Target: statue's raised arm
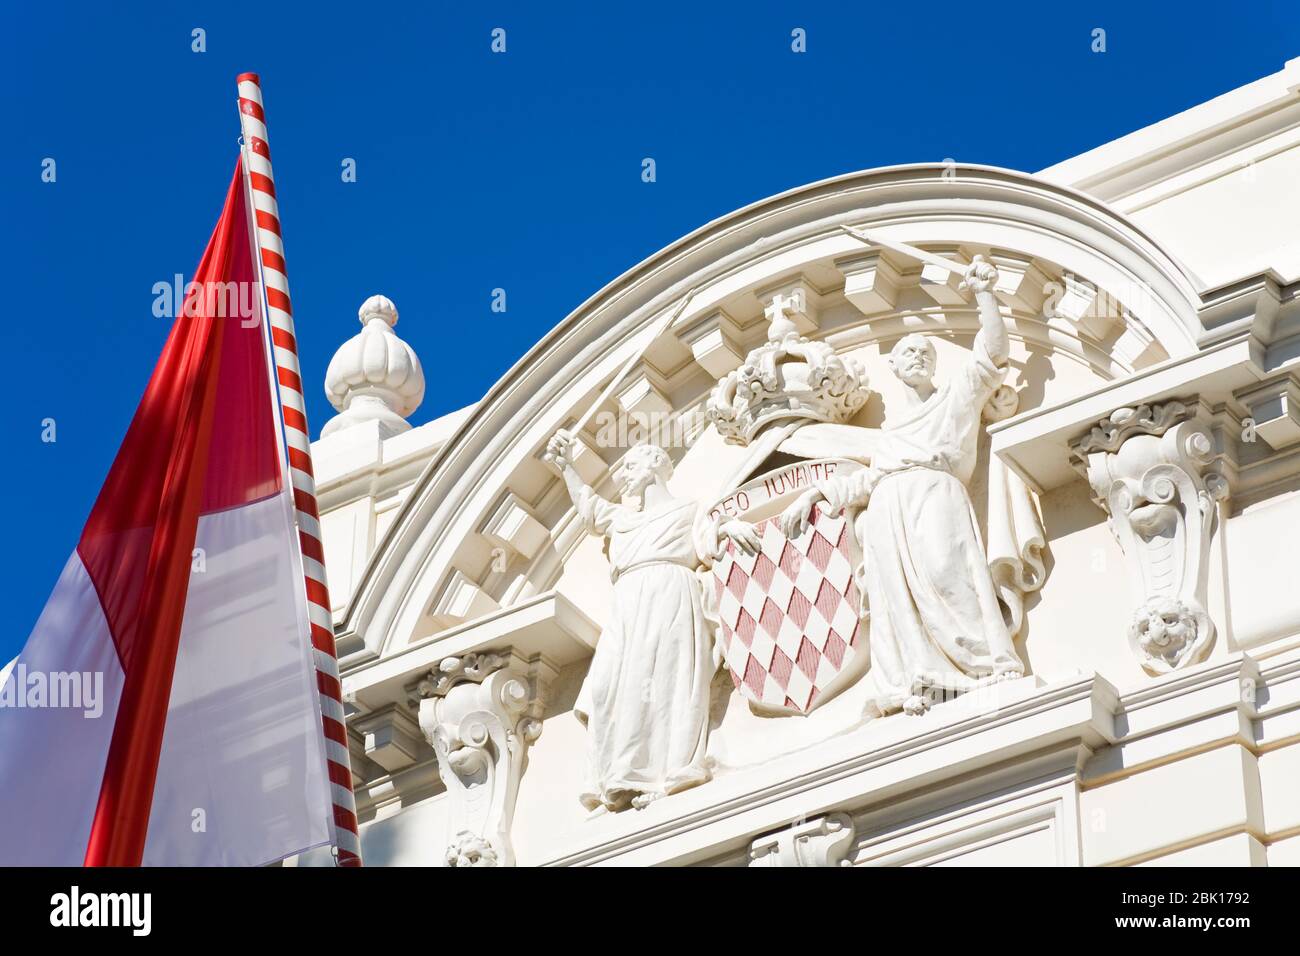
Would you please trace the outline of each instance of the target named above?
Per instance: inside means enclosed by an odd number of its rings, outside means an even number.
[[[581,513],[584,499],[596,498],[612,508],[612,504],[600,498],[583,480],[574,467],[574,436],[561,429],[549,440],[545,457],[559,469],[570,497]]]
[[[993,292],[999,277],[998,270],[981,255],[975,255],[962,282],[963,287],[973,292],[979,311],[981,329],[979,336],[993,364],[999,367],[1005,365],[1009,357],[1010,344],[1005,325],[1001,317],[997,300]]]
[[[671,465],[666,452],[654,445],[639,445],[630,452],[616,472],[623,504],[618,505],[603,498],[582,479],[573,465],[575,438],[566,431],[560,430],[548,442],[546,456],[560,471],[571,499],[590,532],[605,535],[619,507],[629,507],[629,501],[635,503],[637,510],[644,510],[649,502],[655,505],[670,499],[666,477],[671,474]],[[710,553],[699,557],[710,559],[730,540],[745,554],[756,554],[760,547],[760,540],[754,526],[742,520],[726,518],[720,521],[711,531],[717,545],[709,549]]]

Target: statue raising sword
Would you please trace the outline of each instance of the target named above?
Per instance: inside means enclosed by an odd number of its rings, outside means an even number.
[[[791,538],[803,532],[813,505],[824,500],[832,513],[847,508],[858,511],[855,523],[864,553],[863,573],[870,611],[870,704],[879,715],[895,711],[922,714],[936,697],[971,690],[979,681],[1020,677],[1025,672],[1004,621],[967,486],[974,470],[982,409],[1008,373],[1009,340],[993,291],[999,274],[993,265],[977,255],[968,267],[940,259],[948,269],[964,271],[963,285],[975,294],[981,322],[972,353],[943,385],[935,385],[936,357],[932,342],[918,334],[905,335],[890,352],[889,366],[906,387],[904,408],[881,429],[869,469],[820,481],[785,511],[781,529]],[[929,260],[931,254],[902,247],[911,255]],[[874,238],[846,229],[867,243]],[[903,244],[878,242],[893,249]]]
[[[584,482],[573,466],[573,436],[562,430],[548,442],[546,457],[558,467],[581,520],[588,531],[608,538],[608,554],[614,591],[611,619],[603,630],[574,710],[589,731],[588,782],[579,799],[589,810],[642,808],[654,800],[707,781],[711,776],[706,757],[711,682],[719,666],[712,627],[705,614],[703,586],[696,572],[706,557],[713,559],[729,540],[746,553],[756,553],[760,543],[752,525],[719,519],[701,530],[697,525],[697,502],[674,498],[667,489],[673,465],[663,448],[646,444],[630,448],[615,474],[621,502],[606,501]],[[612,381],[594,407],[598,407],[635,361],[639,352]],[[666,329],[687,304],[685,299],[671,319],[657,328]]]

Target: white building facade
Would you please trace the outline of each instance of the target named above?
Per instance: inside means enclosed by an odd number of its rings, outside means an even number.
[[[1300,513],[1300,59],[1277,73],[1037,174],[953,163],[873,169],[794,189],[716,220],[639,264],[577,308],[472,406],[412,429],[426,374],[394,329],[398,310],[380,296],[362,306],[363,331],[331,363],[326,387],[340,413],[313,448],[367,865],[1034,865],[1297,865],[1300,861],[1300,611],[1294,566]],[[819,502],[804,530],[782,524],[800,500]],[[909,343],[934,383],[901,377]],[[881,674],[894,667],[905,689],[886,704]],[[685,659],[705,670],[705,686],[676,679]],[[704,614],[693,623],[657,610],[679,602]],[[672,754],[686,734],[693,777]],[[409,339],[431,337],[413,306]],[[762,547],[746,554],[744,526]],[[631,449],[659,445],[663,460]]]

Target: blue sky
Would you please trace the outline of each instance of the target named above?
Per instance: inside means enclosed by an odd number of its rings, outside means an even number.
[[[927,3],[563,4],[422,3],[394,13],[388,4],[10,4],[0,22],[8,148],[0,152],[0,199],[6,308],[4,354],[13,377],[1,419],[8,537],[0,561],[10,615],[0,635],[0,663],[21,648],[77,538],[167,334],[167,321],[152,316],[153,284],[192,271],[217,215],[238,147],[234,76],[248,69],[262,74],[312,429],[332,415],[321,389],[326,365],[335,348],[358,330],[356,308],[373,291],[388,294],[402,311],[398,331],[418,350],[430,384],[416,423],[474,401],[541,336],[594,291],[659,248],[721,214],[800,184],[872,166],[948,158],[1035,171],[1277,70],[1300,51],[1300,25],[1292,3],[1181,4],[1174,13],[1132,3]],[[490,52],[490,31],[506,29],[507,53]],[[508,313],[491,312],[492,289],[507,290]],[[790,51],[795,27],[807,30],[807,53]],[[644,157],[656,160],[657,182],[640,181]],[[42,159],[57,162],[57,182],[41,182]],[[1091,52],[1091,32],[1106,29],[1106,53]],[[356,160],[357,182],[341,181],[342,159]],[[193,28],[206,30],[206,53],[191,51]],[[46,418],[56,419],[56,442],[40,440]]]

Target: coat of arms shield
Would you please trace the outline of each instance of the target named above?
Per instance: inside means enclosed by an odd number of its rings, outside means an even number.
[[[806,460],[760,475],[724,498],[713,510],[752,522],[760,535],[761,551],[746,555],[732,542],[712,568],[715,602],[724,661],[734,685],[756,711],[773,715],[806,715],[859,678],[868,665],[865,611],[854,572],[862,562],[849,515],[832,516],[816,506],[807,530],[796,538],[786,538],[778,522],[779,513],[818,479],[864,467],[857,462],[841,459]]]

